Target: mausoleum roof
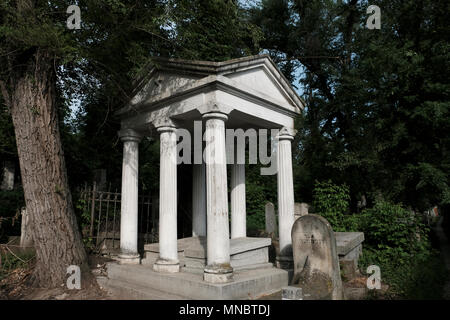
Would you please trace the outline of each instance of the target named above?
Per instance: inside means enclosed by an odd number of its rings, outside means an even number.
[[[221,90],[235,96],[267,106],[271,109],[293,116],[301,112],[305,104],[292,87],[290,83],[278,69],[268,55],[256,55],[220,62],[201,61],[177,59],[156,58],[152,59],[152,64],[147,67],[144,75],[135,81],[135,88],[131,100],[125,107],[119,110],[116,114],[122,117],[135,114],[133,111],[153,110],[168,104],[178,102],[193,95],[201,93],[206,93],[216,90]]]

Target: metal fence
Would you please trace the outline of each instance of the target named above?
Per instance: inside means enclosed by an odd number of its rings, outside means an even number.
[[[85,186],[79,193],[77,208],[81,212],[83,223],[83,238],[88,240],[95,249],[103,253],[114,253],[118,251],[120,244],[120,223],[121,193],[116,190],[112,192],[110,186],[107,191],[99,190],[95,184],[91,187]],[[157,203],[151,204],[156,200],[149,195],[138,195],[138,220],[139,246],[142,248],[143,244],[157,242],[158,238],[157,232],[158,226]]]

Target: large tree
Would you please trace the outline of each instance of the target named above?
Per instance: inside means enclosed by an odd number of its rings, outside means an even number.
[[[253,19],[264,31],[265,41],[260,45],[266,49],[291,77],[298,77],[303,86],[308,108],[298,123],[298,146],[295,165],[297,198],[310,201],[314,180],[332,179],[337,183],[348,183],[355,203],[363,193],[371,201],[380,196],[422,210],[433,204],[450,204],[449,148],[450,124],[449,90],[450,86],[447,75],[449,68],[449,28],[445,18],[449,2],[425,0],[391,1],[334,1],[322,0],[306,1],[264,0],[261,5],[253,10]],[[366,27],[368,5],[378,5],[381,9],[381,30],[371,30]]]
[[[27,208],[31,214],[37,254],[37,263],[33,278],[37,285],[48,286],[60,285],[64,281],[67,265],[79,265],[87,271],[87,260],[74,214],[68,177],[72,179],[71,186],[78,185],[88,179],[93,169],[107,166],[113,181],[120,178],[121,153],[117,137],[118,121],[111,115],[129,100],[133,90],[133,79],[146,70],[153,56],[177,57],[216,60],[223,60],[259,52],[256,44],[261,35],[246,19],[237,1],[221,0],[208,1],[160,0],[147,1],[133,0],[87,1],[77,2],[60,0],[48,1],[19,0],[2,2],[0,6],[0,81],[2,101],[12,116]],[[66,27],[67,7],[77,3],[81,9],[81,30],[70,30]],[[142,159],[142,181],[148,184],[145,177],[154,173],[153,163],[158,163],[158,157],[144,151]],[[80,103],[80,111],[75,119],[69,119],[69,125],[62,120],[74,98]],[[68,175],[62,147],[67,151]],[[148,148],[148,143],[144,140],[143,147]]]
[[[1,54],[0,62],[1,74],[0,86],[3,100],[12,116],[27,210],[31,218],[33,239],[36,250],[36,265],[33,275],[34,284],[40,286],[58,286],[64,283],[68,265],[78,265],[87,276],[88,266],[87,257],[74,214],[71,195],[69,188],[63,151],[60,137],[57,105],[56,74],[59,63],[65,53],[67,43],[62,30],[64,19],[57,25],[48,14],[64,8],[63,1],[57,4],[41,1],[20,0],[2,2],[0,9],[1,28],[0,32]]]

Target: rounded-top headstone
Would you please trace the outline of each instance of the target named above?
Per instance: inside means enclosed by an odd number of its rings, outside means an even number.
[[[326,219],[321,216],[313,214],[309,214],[301,217],[296,220],[292,228],[292,244],[294,263],[294,273],[293,284],[302,288],[304,299],[323,299],[338,300],[343,299],[343,292],[335,236],[330,224]]]

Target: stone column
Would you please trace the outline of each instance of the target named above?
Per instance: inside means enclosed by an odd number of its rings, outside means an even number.
[[[124,143],[123,150],[122,184],[121,205],[120,245],[119,262],[123,264],[139,264],[140,260],[137,247],[138,247],[138,161],[139,143],[142,137],[139,133],[131,129],[119,130],[119,136]]]
[[[295,220],[294,215],[294,196],[293,179],[292,162],[291,143],[294,138],[293,134],[284,129],[280,131],[278,138],[278,148],[277,155],[278,171],[277,175],[278,193],[279,230],[279,237],[280,253],[277,259],[278,266],[284,269],[292,269],[292,249],[291,230]]]
[[[206,166],[207,211],[207,265],[204,270],[204,280],[213,283],[220,283],[232,281],[233,271],[230,264],[230,248],[228,210],[226,154],[225,137],[225,122],[228,118],[225,114],[217,112],[203,114],[203,117],[206,121],[205,137],[206,145],[204,155]]]
[[[238,164],[235,157],[234,163],[232,164],[231,181],[231,238],[246,237],[246,199],[245,176],[245,164]]]
[[[206,198],[206,169],[205,162],[201,164],[193,164],[193,183],[192,190],[193,194],[192,205],[192,236],[206,236]]]
[[[156,272],[179,272],[179,264],[177,246],[177,145],[176,128],[166,126],[156,129],[160,134],[160,183],[159,218],[159,258],[152,267]]]

